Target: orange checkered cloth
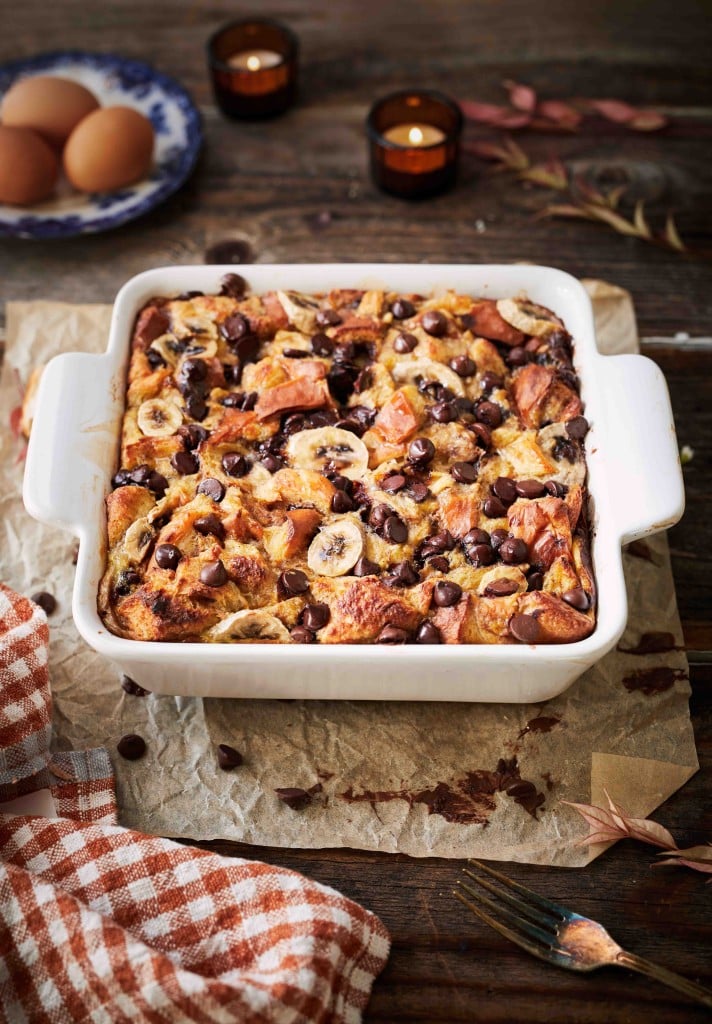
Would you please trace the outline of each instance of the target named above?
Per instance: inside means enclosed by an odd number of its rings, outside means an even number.
[[[374,980],[388,959],[388,934],[377,917],[337,892],[290,871],[247,860],[228,858],[117,827],[113,775],[106,750],[50,754],[51,703],[47,662],[49,635],[45,615],[38,607],[0,584],[0,801],[49,787],[61,817],[0,814],[0,1020],[53,1024],[93,1021],[111,1024],[195,1024],[359,1022]]]

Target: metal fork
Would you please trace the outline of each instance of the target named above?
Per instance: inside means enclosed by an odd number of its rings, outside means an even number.
[[[496,897],[496,901],[458,879],[458,885],[473,899],[469,899],[460,891],[454,889],[453,894],[477,916],[507,938],[542,960],[570,970],[587,972],[608,965],[628,968],[661,982],[712,1009],[712,991],[669,970],[622,949],[599,923],[575,913],[543,897],[476,860],[470,860],[471,864],[486,875],[498,881],[501,885],[495,885],[489,879],[466,869],[464,873]]]

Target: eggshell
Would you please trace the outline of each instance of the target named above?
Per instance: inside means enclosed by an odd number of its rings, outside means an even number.
[[[4,96],[0,110],[0,120],[8,126],[32,128],[53,145],[60,149],[80,120],[99,107],[97,99],[90,91],[78,83],[70,80],[52,76],[35,76],[19,80]]]
[[[131,108],[117,106],[98,109],[84,118],[71,134],[64,149],[64,169],[72,185],[81,191],[90,192],[110,191],[134,183],[146,175],[152,160],[154,137],[152,125],[146,117]]]
[[[54,152],[44,139],[30,129],[0,125],[0,202],[22,206],[34,204],[48,197],[52,192],[57,180],[59,169],[58,160]]]

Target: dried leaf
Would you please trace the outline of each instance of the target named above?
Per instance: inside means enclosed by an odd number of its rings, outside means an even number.
[[[529,123],[531,115],[527,113],[517,111],[507,107],[484,103],[476,101],[462,100],[459,104],[463,114],[467,119],[505,129],[512,129],[524,127]]]
[[[601,192],[580,175],[577,175],[574,180],[574,184],[576,191],[582,195],[587,201],[598,204],[607,205],[607,199],[604,193]]]
[[[644,200],[640,200],[636,203],[634,215],[634,224],[640,237],[651,240],[653,236],[645,217],[644,212]]]
[[[683,849],[676,849],[669,852],[669,856],[675,858],[680,857],[692,861],[708,864],[712,867],[712,844],[699,845]],[[665,856],[665,854],[658,854],[658,856]]]
[[[628,124],[635,117],[638,112],[635,108],[625,102],[613,99],[597,99],[587,101],[589,106],[606,119],[614,123]]]
[[[592,220],[594,218],[581,207],[571,204],[551,204],[535,215],[535,219],[540,219],[546,217],[555,217],[572,218]]]
[[[639,110],[635,115],[627,124],[629,128],[639,131],[654,131],[659,130],[667,126],[669,122],[668,118],[658,112],[651,110]]]
[[[590,213],[592,218],[606,223],[620,234],[630,237],[641,237],[637,228],[634,224],[628,221],[615,211],[606,206],[600,205],[596,203],[583,203],[584,208]]]
[[[686,252],[687,250],[678,232],[672,213],[668,213],[662,239],[667,245],[676,251],[681,252]]]
[[[536,110],[537,114],[562,128],[570,130],[576,130],[580,123],[583,116],[580,112],[570,105],[562,101],[556,100],[545,100],[538,103]]]
[[[627,185],[621,185],[615,187],[608,192],[604,197],[606,204],[612,209],[617,209],[620,200],[627,190]]]
[[[614,803],[606,791],[609,808],[607,809],[594,805],[574,803],[567,801],[562,802],[575,808],[589,825],[591,832],[578,845],[584,845],[626,838],[630,838],[653,845],[661,847],[666,851],[676,850],[676,844],[671,834],[662,826],[650,820],[631,817],[619,806]]]
[[[506,80],[502,83],[509,93],[509,99],[512,106],[521,111],[531,113],[535,110],[537,103],[537,95],[533,88],[523,84],[510,80]]]
[[[565,190],[568,186],[568,179],[566,169],[560,160],[552,159],[543,164],[533,165],[520,173],[519,178],[544,187],[560,190]]]

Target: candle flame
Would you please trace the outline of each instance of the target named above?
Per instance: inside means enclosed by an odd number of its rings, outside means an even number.
[[[423,133],[421,129],[417,127],[412,127],[409,132],[408,138],[410,143],[416,146],[422,144],[423,140]]]
[[[261,62],[259,57],[255,55],[251,55],[247,58],[246,62],[248,70],[253,71],[259,70],[261,67]]]

